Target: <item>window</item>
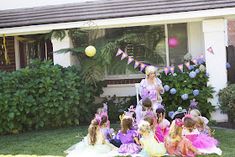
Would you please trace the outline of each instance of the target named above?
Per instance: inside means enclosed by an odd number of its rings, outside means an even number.
[[[188,48],[187,43],[187,26],[184,22],[183,24],[173,24],[167,25],[168,34],[168,38],[169,54],[169,64],[172,65],[177,65],[183,63],[183,57],[187,52]]]
[[[104,38],[109,41],[112,40],[116,40],[120,41],[120,47],[123,51],[127,52],[128,56],[132,56],[136,60],[140,61],[147,64],[155,65],[160,67],[173,65],[177,65],[183,63],[183,59],[188,50],[187,40],[187,25],[185,22],[180,24],[159,25],[151,26],[147,26],[131,27],[121,28],[105,29]],[[107,67],[107,77],[113,76],[131,74],[140,74],[139,69],[134,69],[134,63],[127,65],[127,58],[121,61],[120,58],[113,55],[113,58],[111,66]]]
[[[19,42],[20,60],[20,68],[24,68],[25,67],[34,59],[46,60],[53,59],[53,53],[52,55],[53,50],[52,48],[52,44],[50,40],[44,40],[42,37],[42,35],[31,35],[29,36],[23,36],[17,37],[17,39]]]
[[[127,52],[128,56],[132,57],[136,60],[140,61],[146,64],[152,64],[160,66],[162,66],[166,65],[165,36],[164,24],[159,26],[150,26],[132,27],[109,29],[105,29],[105,36],[104,38],[109,41],[114,40],[119,42],[119,46],[123,51]],[[135,74],[142,73],[138,70],[134,69],[134,62],[133,62],[129,65],[127,65],[127,59],[120,61],[120,58],[115,56],[116,52],[113,53],[115,53],[112,57],[112,62],[111,66],[107,67],[107,75],[118,75],[131,74]]]

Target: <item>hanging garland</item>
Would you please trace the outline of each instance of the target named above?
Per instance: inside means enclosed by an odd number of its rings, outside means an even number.
[[[3,49],[4,53],[5,63],[8,64],[10,64],[10,60],[8,54],[6,43],[6,38],[4,33],[3,36],[3,45],[4,51]]]
[[[144,70],[147,65],[148,67],[148,65],[142,62],[138,61],[134,59],[133,58],[132,56],[128,56],[128,54],[120,49],[119,48],[116,54],[116,56],[121,56],[121,60],[125,59],[126,57],[127,59],[127,64],[131,64],[129,63],[134,62],[134,68],[137,69],[135,68],[139,67],[141,72],[143,72],[143,70]],[[186,67],[190,70],[192,65],[190,65],[190,61],[194,63],[195,65],[202,64],[205,62],[205,59],[203,54],[199,55],[201,56],[196,57],[193,59],[185,63],[184,63]],[[161,68],[163,67],[159,67],[155,66],[157,69],[162,68],[165,74],[168,75],[170,73],[174,74],[175,68],[175,66],[168,66]],[[183,72],[183,64],[180,64],[177,66],[180,71]],[[193,78],[195,74],[193,73],[189,75],[191,76],[189,77]]]

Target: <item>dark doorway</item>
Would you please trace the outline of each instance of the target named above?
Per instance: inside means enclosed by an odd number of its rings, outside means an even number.
[[[227,53],[227,61],[230,65],[232,67],[228,68],[227,78],[228,76],[228,81],[230,84],[235,83],[235,47],[232,45],[228,45],[230,46],[226,47]]]

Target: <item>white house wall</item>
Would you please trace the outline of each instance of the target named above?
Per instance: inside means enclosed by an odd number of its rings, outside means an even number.
[[[65,53],[53,53],[53,58],[54,64],[58,64],[64,67],[68,67],[69,66],[74,65],[74,58],[73,60],[74,56],[70,53],[72,52],[69,52]],[[63,40],[52,38],[51,43],[52,41],[53,47],[53,51],[57,51],[61,49],[64,49],[73,47],[72,42],[67,33],[65,37]]]
[[[214,19],[212,20],[204,20],[203,23],[203,31],[204,35],[205,49],[206,65],[207,65],[206,69],[209,74],[209,83],[207,83],[213,87],[214,87],[215,92],[212,99],[209,101],[218,109],[212,115],[212,118],[217,121],[224,121],[228,118],[226,117],[228,116],[220,114],[220,110],[218,108],[219,104],[218,98],[218,94],[219,90],[220,90],[227,86],[227,80],[226,59],[226,50],[225,46],[227,45],[226,40],[227,35],[226,34],[226,28],[227,30],[226,24],[226,20],[224,19]],[[208,48],[212,48],[213,52],[208,51]]]
[[[124,97],[131,96],[135,96],[136,94],[135,84],[122,84],[118,85],[109,85],[105,88],[104,89],[103,88],[104,92],[101,96],[102,97],[114,96],[115,95],[118,97]]]

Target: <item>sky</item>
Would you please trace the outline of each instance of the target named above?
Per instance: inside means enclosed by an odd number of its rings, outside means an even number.
[[[87,1],[100,1],[98,0],[0,0],[1,1],[3,1],[0,6],[0,10],[12,9],[23,8],[28,8],[38,6],[52,5],[68,3],[82,2]]]

